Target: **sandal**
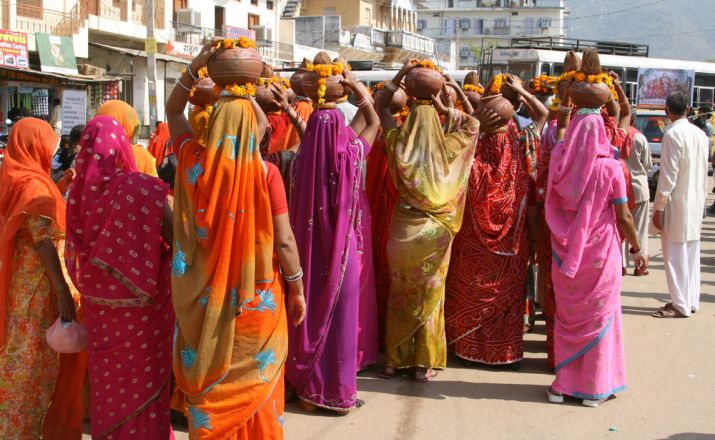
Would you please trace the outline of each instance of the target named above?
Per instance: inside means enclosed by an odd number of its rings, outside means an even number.
[[[560,393],[554,392],[550,386],[548,386],[546,391],[547,397],[549,402],[551,403],[560,404],[564,402],[564,395]]]
[[[668,307],[667,304],[664,308],[652,314],[651,316],[657,318],[686,318],[686,316],[676,309],[672,307]]]
[[[634,271],[633,275],[636,276],[645,276],[649,275],[649,271],[646,269],[635,268]]]
[[[378,377],[382,379],[389,379],[393,377],[395,373],[394,369],[390,367],[386,367],[379,373]]]
[[[438,374],[438,372],[432,369],[424,369],[420,368],[415,372],[414,381],[421,383],[426,383],[432,381]],[[424,372],[421,370],[425,370]]]

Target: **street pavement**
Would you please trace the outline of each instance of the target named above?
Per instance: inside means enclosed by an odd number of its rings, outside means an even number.
[[[702,291],[700,311],[689,319],[656,319],[649,315],[669,299],[659,239],[650,239],[650,277],[626,276],[623,281],[622,297],[628,378],[628,389],[598,408],[585,408],[577,401],[556,405],[547,402],[545,392],[553,377],[547,368],[543,322],[538,322],[534,333],[526,335],[525,356],[521,371],[494,368],[464,367],[458,359],[450,358],[449,366],[430,384],[417,384],[407,378],[378,379],[378,367],[358,378],[359,397],[365,400],[366,406],[344,417],[322,412],[307,415],[295,404],[286,405],[286,438],[290,440],[413,440],[512,439],[647,439],[697,440],[715,439],[715,219],[705,219],[702,241]],[[177,439],[189,439],[184,429],[176,426]]]

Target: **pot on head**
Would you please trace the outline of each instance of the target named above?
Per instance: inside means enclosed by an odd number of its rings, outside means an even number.
[[[333,103],[337,101],[347,94],[345,88],[340,82],[344,77],[341,75],[332,75],[324,78],[326,85],[326,90],[325,95],[323,98],[326,103]],[[302,87],[305,95],[316,103],[318,102],[319,98],[318,94],[319,82],[321,78],[320,74],[313,72],[306,72],[302,80]]]
[[[244,85],[242,84],[253,83],[258,79],[263,68],[263,64],[260,53],[254,48],[243,48],[237,47],[232,49],[220,50],[213,55],[207,64],[209,76],[213,79],[216,84],[223,87],[235,84]]]
[[[290,84],[291,88],[297,96],[306,96],[303,89],[303,80],[304,76],[307,72],[304,70],[298,70],[291,76],[290,80]]]
[[[476,111],[479,107],[481,102],[482,96],[482,95],[477,92],[473,91],[466,91],[464,92],[473,108]]]
[[[464,85],[472,85],[476,86],[479,85],[479,74],[475,71],[469,71],[465,76],[464,81]]]
[[[605,83],[597,83],[579,82],[573,81],[569,89],[569,94],[574,104],[579,108],[599,108],[608,102],[612,96],[610,89]]]
[[[213,104],[220,98],[220,94],[213,80],[209,77],[199,80],[195,85],[194,95],[189,97],[189,101],[192,105],[205,107]]]
[[[278,111],[281,109],[274,102],[276,99],[274,94],[272,90],[273,86],[269,84],[264,86],[265,85],[256,84],[256,94],[255,99],[258,104],[265,113],[269,113]],[[270,78],[263,78],[268,81]]]
[[[514,112],[514,108],[512,104],[500,94],[499,94],[482,97],[481,100],[478,113],[480,114],[484,111],[488,109],[495,112],[500,118],[501,125],[506,125],[510,119],[512,119]]]
[[[431,100],[433,95],[438,95],[442,89],[444,82],[443,74],[436,70],[426,67],[415,67],[406,74],[404,80],[405,86],[408,94],[413,97],[422,100]]]

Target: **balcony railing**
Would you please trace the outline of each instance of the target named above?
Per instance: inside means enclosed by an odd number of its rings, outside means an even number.
[[[371,46],[378,47],[385,47],[387,40],[387,31],[373,27],[369,26],[358,26],[353,29],[353,33],[368,36]]]
[[[293,60],[293,46],[289,44],[272,41],[263,40],[258,42],[258,49],[262,56],[268,58],[275,60],[284,62]]]
[[[447,8],[458,8],[462,9],[478,7],[479,8],[528,8],[532,7],[537,8],[564,8],[564,0],[446,0],[446,4]]]
[[[176,22],[172,22],[173,34],[173,41],[200,46],[205,44],[215,37],[222,37],[222,31],[218,29],[200,27]]]
[[[82,22],[79,15],[79,10],[75,8],[69,13],[51,10],[40,7],[22,5],[17,5],[17,9],[16,22],[13,30],[33,34],[38,32],[62,36],[71,36],[78,31],[81,26]],[[16,2],[9,0],[2,0],[0,4],[1,11],[8,11],[10,7],[15,6]],[[10,29],[9,14],[3,13],[2,27],[6,29]]]
[[[401,31],[388,31],[388,47],[390,47],[413,51],[431,55],[435,53],[435,40],[431,38],[409,32]]]

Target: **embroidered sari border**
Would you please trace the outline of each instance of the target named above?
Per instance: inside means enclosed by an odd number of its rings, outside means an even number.
[[[580,350],[556,366],[555,369],[556,372],[565,367],[584,355],[599,343],[605,336],[610,330],[614,319],[614,313],[612,313],[607,324],[599,333],[594,340],[593,340]]]

